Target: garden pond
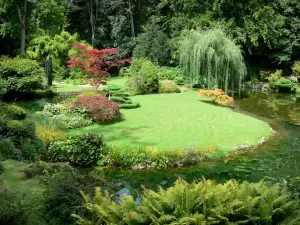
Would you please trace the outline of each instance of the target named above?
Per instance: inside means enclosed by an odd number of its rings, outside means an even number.
[[[236,101],[234,111],[246,114],[268,122],[276,132],[272,138],[256,148],[251,150],[246,150],[218,160],[205,162],[201,164],[190,167],[169,169],[160,171],[154,170],[132,171],[134,170],[99,170],[98,173],[103,174],[117,183],[124,183],[130,190],[140,190],[142,185],[150,189],[156,189],[158,185],[164,187],[168,187],[172,185],[176,179],[181,178],[191,182],[196,179],[214,179],[220,183],[229,179],[235,179],[241,181],[246,180],[252,182],[256,182],[264,178],[270,179],[276,181],[281,182],[291,177],[300,176],[300,96],[292,94],[266,93],[253,93],[247,98]]]

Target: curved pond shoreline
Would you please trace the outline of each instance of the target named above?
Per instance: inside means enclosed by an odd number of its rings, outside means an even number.
[[[108,170],[98,171],[99,174],[105,175],[116,182],[124,182],[129,188],[139,190],[142,184],[147,188],[156,189],[158,184],[164,187],[170,187],[176,179],[180,177],[190,182],[195,179],[200,179],[204,177],[207,179],[216,179],[219,183],[229,179],[246,180],[253,182],[258,181],[265,177],[270,177],[274,179],[280,180],[295,176],[300,175],[300,164],[298,167],[298,162],[300,162],[300,128],[299,126],[288,123],[289,115],[296,111],[296,115],[300,107],[300,102],[296,100],[294,95],[262,94],[254,94],[247,99],[241,100],[237,102],[237,106],[234,111],[242,113],[265,121],[269,123],[276,133],[269,141],[263,143],[256,148],[241,152],[216,160],[202,163],[194,166],[157,171]],[[270,105],[270,98],[273,102]]]

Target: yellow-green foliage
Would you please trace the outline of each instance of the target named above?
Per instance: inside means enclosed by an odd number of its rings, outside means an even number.
[[[210,180],[204,180],[200,182],[194,181],[191,185],[182,180],[178,180],[173,187],[167,189],[159,188],[158,192],[150,190],[145,190],[144,195],[141,199],[141,205],[137,204],[132,196],[123,195],[118,204],[114,202],[112,197],[106,192],[102,193],[100,188],[96,188],[96,194],[93,199],[88,196],[83,194],[85,202],[84,206],[92,214],[87,218],[83,218],[77,215],[73,215],[77,220],[77,224],[83,225],[102,224],[147,224],[151,225],[170,224],[174,225],[191,224],[229,224],[287,224],[291,225],[300,223],[299,210],[296,202],[290,200],[289,195],[281,193],[282,191],[279,185],[270,185],[262,181],[258,183],[251,183],[245,182],[241,183],[231,180],[222,185]]]
[[[269,74],[271,75],[267,78],[269,82],[269,86],[272,88],[275,88],[276,85],[274,84],[278,81],[279,81],[282,76],[282,70],[275,70],[277,71],[271,74]]]
[[[48,146],[50,142],[51,142],[58,139],[64,138],[66,134],[62,130],[58,129],[56,125],[54,124],[38,124],[36,127],[36,132],[38,137]]]

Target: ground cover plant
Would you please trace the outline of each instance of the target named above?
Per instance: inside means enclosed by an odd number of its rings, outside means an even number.
[[[272,185],[264,182],[254,183],[243,182],[241,184],[231,179],[222,185],[210,180],[204,180],[200,182],[195,181],[190,184],[182,180],[178,180],[175,185],[167,189],[159,188],[157,192],[146,189],[141,198],[139,205],[132,196],[123,195],[118,204],[114,202],[108,192],[102,192],[100,188],[96,188],[96,192],[94,197],[83,194],[85,201],[84,207],[89,211],[90,216],[85,218],[78,215],[73,215],[77,220],[77,224],[84,225],[100,223],[107,224],[168,224],[237,224],[284,224],[295,225],[300,223],[300,212],[298,202],[290,199],[290,195],[284,193],[279,185]]]
[[[200,149],[212,146],[218,150],[216,154],[223,155],[233,150],[234,145],[240,147],[242,145],[249,146],[258,144],[259,140],[263,137],[267,138],[272,132],[270,126],[266,123],[251,117],[234,112],[230,109],[216,106],[199,101],[199,96],[194,92],[187,92],[178,94],[164,94],[140,96],[134,96],[131,100],[140,102],[142,107],[132,110],[122,109],[123,116],[123,120],[116,123],[102,124],[94,124],[90,126],[69,131],[70,134],[95,133],[104,134],[104,143],[121,147],[132,146],[138,146],[143,147],[148,146],[165,150],[174,150],[183,149],[189,144],[194,144],[196,148]]]

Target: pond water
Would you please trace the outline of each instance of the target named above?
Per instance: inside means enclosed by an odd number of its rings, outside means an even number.
[[[177,168],[159,171],[150,170],[146,171],[118,170],[103,170],[97,172],[108,177],[113,181],[119,183],[123,183],[129,188],[133,190],[141,190],[141,184],[147,188],[156,189],[158,185],[165,187],[171,186],[177,178],[182,178],[189,182],[203,177],[207,179],[214,179],[220,182],[230,179],[235,179],[241,181],[245,180],[255,182],[267,177],[275,181],[281,181],[294,176],[300,176],[300,126],[296,125],[300,118],[300,100],[296,95],[288,94],[274,94],[254,93],[247,98],[236,101],[235,111],[249,115],[265,121],[269,123],[276,133],[272,138],[255,149],[242,152],[214,161],[204,162],[199,165],[183,168]]]

